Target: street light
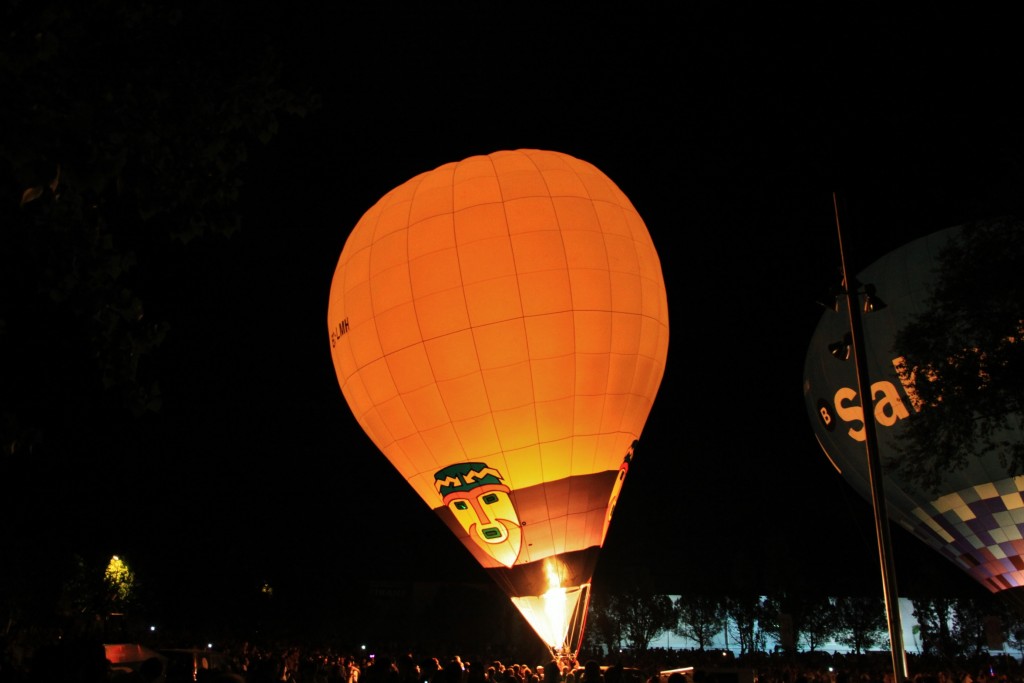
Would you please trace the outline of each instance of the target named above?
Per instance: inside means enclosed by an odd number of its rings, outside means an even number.
[[[829,350],[837,359],[846,360],[852,355],[855,363],[857,382],[864,418],[864,439],[869,475],[882,581],[895,683],[903,683],[908,676],[907,663],[903,642],[901,620],[885,500],[881,462],[879,453],[874,415],[874,399],[863,348],[864,336],[861,315],[882,309],[884,305],[878,297],[873,285],[865,285],[862,291],[859,283],[848,275],[836,196],[833,192],[833,201],[840,252],[843,279],[842,292],[846,298],[849,321],[849,331],[839,343],[830,345]],[[863,292],[863,305],[859,300]]]

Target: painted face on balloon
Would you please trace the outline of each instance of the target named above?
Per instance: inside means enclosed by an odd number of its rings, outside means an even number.
[[[500,472],[484,463],[457,463],[439,470],[435,475],[435,486],[443,501],[469,536],[478,546],[503,565],[511,567],[519,555],[522,539],[519,518],[509,493],[510,489],[504,482]]]

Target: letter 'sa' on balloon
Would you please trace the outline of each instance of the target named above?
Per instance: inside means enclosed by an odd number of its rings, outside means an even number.
[[[522,149],[475,156],[422,173],[389,192],[362,216],[345,243],[331,285],[327,320],[332,358],[341,390],[358,423],[404,478],[503,589],[556,657],[577,655],[594,571],[625,476],[664,374],[669,336],[668,308],[661,265],[645,223],[624,193],[596,166],[560,152]]]
[[[842,296],[836,310],[825,310],[813,335],[805,358],[804,383],[805,405],[816,439],[838,472],[865,500],[871,500],[871,475],[865,455],[865,405],[870,405],[882,461],[886,511],[888,517],[965,572],[987,590],[1019,605],[1024,604],[1024,479],[1009,470],[1006,456],[1024,442],[1019,403],[1008,403],[1002,416],[984,397],[999,390],[995,379],[1004,360],[1018,358],[1022,328],[1020,297],[996,283],[1018,281],[1024,250],[1024,224],[997,221],[949,227],[916,239],[884,255],[855,275],[855,283],[864,283],[863,358],[871,384],[869,402],[860,396],[854,360],[844,348],[850,342],[847,304]],[[929,455],[925,463],[936,468],[937,479],[927,483],[905,468],[915,450]],[[934,440],[935,448],[914,447],[915,426]],[[967,456],[959,460],[936,457],[956,442]],[[866,305],[868,295],[875,298],[870,311]],[[877,306],[878,296],[884,298],[885,308]]]

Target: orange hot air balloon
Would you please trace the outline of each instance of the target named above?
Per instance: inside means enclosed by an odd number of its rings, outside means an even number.
[[[362,428],[424,501],[434,510],[510,597],[556,657],[578,653],[594,569],[622,483],[664,373],[669,333],[666,293],[659,259],[644,223],[624,193],[595,166],[560,152],[523,149],[476,156],[418,175],[385,195],[359,220],[343,248],[331,285],[328,324],[332,358],[344,397]]]

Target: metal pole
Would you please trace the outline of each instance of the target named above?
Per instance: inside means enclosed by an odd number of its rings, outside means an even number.
[[[864,418],[865,445],[869,475],[882,581],[895,683],[903,683],[909,674],[903,640],[901,619],[886,509],[881,462],[878,450],[877,436],[874,415],[874,400],[867,368],[867,361],[862,350],[863,334],[859,297],[855,284],[848,275],[835,192],[833,198],[842,267],[843,287],[847,301],[852,351],[856,369],[858,387]]]

